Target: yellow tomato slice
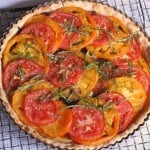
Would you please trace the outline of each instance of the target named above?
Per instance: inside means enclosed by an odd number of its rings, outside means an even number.
[[[137,79],[125,76],[123,77],[121,77],[110,80],[108,84],[108,90],[110,91],[117,92],[121,94],[126,97],[126,98],[131,104],[133,108],[135,115],[142,109],[144,104],[146,100],[146,93],[143,87],[139,81]]]
[[[95,85],[97,82],[99,76],[97,71],[95,67],[91,68],[88,68],[85,70],[83,75],[79,80],[75,86],[75,88],[79,90],[79,94],[80,93],[82,97],[88,96],[92,90],[95,86]]]
[[[9,41],[4,51],[3,56],[3,67],[4,67],[12,60],[14,60],[20,58],[24,58],[30,60],[31,60],[36,63],[45,68],[45,70],[48,70],[49,68],[49,63],[48,59],[45,55],[44,53],[45,51],[45,46],[41,40],[36,37],[32,35],[25,34],[21,34],[14,37]]]

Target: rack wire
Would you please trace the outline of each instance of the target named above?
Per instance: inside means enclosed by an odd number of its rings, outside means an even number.
[[[17,126],[5,111],[5,110],[0,102],[0,150],[40,150],[55,149],[57,150],[57,148],[53,148],[50,146],[46,146],[42,143],[33,138],[28,135]],[[96,1],[101,2],[105,4],[109,4],[109,5],[114,7],[126,14],[130,17],[136,22],[137,22],[140,27],[150,36],[150,0],[98,0]],[[107,148],[103,148],[103,150],[150,150],[150,119],[147,119],[147,121],[145,121],[144,125],[140,127],[138,131],[134,132],[134,134],[129,136],[127,139],[121,140],[123,141]],[[31,8],[27,7],[29,8],[16,9],[6,10],[0,11],[0,36],[1,38],[3,34],[10,25],[15,19],[19,17]]]

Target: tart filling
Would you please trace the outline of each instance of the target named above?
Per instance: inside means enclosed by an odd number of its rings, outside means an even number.
[[[61,3],[55,3],[41,7],[26,15],[14,25],[7,35],[1,47],[1,74],[2,78],[1,89],[1,96],[3,103],[7,110],[15,121],[23,129],[37,138],[46,143],[63,148],[76,148],[76,149],[101,147],[119,141],[131,133],[142,123],[149,112],[150,105],[148,101],[149,97],[150,76],[149,63],[144,60],[146,56],[146,50],[150,44],[145,36],[135,24],[123,15],[109,7],[101,4],[83,1],[72,1],[74,2],[65,1],[63,7]]]

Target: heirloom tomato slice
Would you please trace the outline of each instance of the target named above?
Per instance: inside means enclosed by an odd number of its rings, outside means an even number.
[[[91,67],[93,68],[89,68],[85,69],[83,74],[81,78],[80,78],[75,86],[75,88],[79,91],[79,95],[80,93],[82,97],[88,96],[92,90],[95,86],[98,80],[99,75],[98,74],[97,69],[96,71],[96,67]]]
[[[56,10],[56,12],[62,12],[74,15],[79,18],[82,22],[82,25],[79,26],[79,28],[74,28],[72,25],[68,28],[70,32],[72,30],[80,34],[80,36],[76,42],[72,45],[70,49],[75,50],[80,50],[89,44],[90,44],[95,40],[98,35],[97,29],[96,31],[95,29],[94,20],[92,16],[88,12],[81,8],[72,6],[65,6],[67,7],[63,7]]]
[[[48,90],[50,91],[52,87],[49,83],[50,82],[42,81],[42,80],[38,82],[31,82],[33,81],[26,82],[19,88],[15,91],[12,97],[12,106],[15,112],[21,121],[27,125],[31,125],[32,126],[37,127],[37,124],[36,124],[28,119],[25,114],[24,105],[24,100],[25,96],[29,94],[32,91],[36,91],[41,89]]]
[[[7,92],[7,94],[9,94],[13,91],[19,86],[20,86],[26,81],[39,74],[44,74],[44,69],[40,66],[39,65],[34,63],[33,61],[24,59],[16,59],[18,60],[14,60],[8,63],[8,64],[5,68],[3,74],[3,84],[4,88]]]
[[[115,61],[116,66],[117,64],[117,70],[119,71],[115,72],[114,71],[114,76],[116,73],[116,76],[127,76],[125,75],[131,76],[131,77],[136,79],[141,83],[147,93],[148,89],[149,90],[150,85],[150,81],[148,77],[148,74],[150,74],[141,68],[139,67],[141,66],[137,66],[136,63],[134,64],[131,62],[124,61],[118,60],[119,61]]]
[[[72,120],[72,113],[70,109],[69,109],[63,104],[59,101],[59,112],[60,110],[58,117],[57,115],[58,119],[54,122],[49,124],[43,125],[40,126],[40,127],[44,132],[47,135],[54,138],[56,137],[60,137],[66,135],[64,134],[68,133]]]
[[[26,94],[23,101],[23,108],[25,116],[30,122],[36,125],[42,125],[51,123],[55,122],[58,118],[59,117],[60,109],[58,104],[59,102],[55,100],[54,102],[52,99],[52,93],[47,89],[37,89],[39,90],[34,90]]]
[[[68,87],[74,85],[79,79],[82,76],[83,72],[83,67],[84,63],[83,60],[73,54],[72,52],[68,51],[62,51],[60,52],[59,52],[55,55],[56,59],[52,60],[51,61],[49,72],[47,76],[47,78],[50,82],[52,84],[57,87]]]
[[[60,24],[60,25],[63,29],[63,36],[64,34],[62,42],[60,46],[61,49],[65,50],[69,50],[74,43],[80,38],[80,33],[76,31],[83,25],[81,24],[83,24],[80,18],[77,16],[71,13],[59,12],[56,11],[50,15],[51,18]]]
[[[79,106],[81,107],[74,107],[72,110],[72,120],[71,125],[69,131],[69,135],[72,139],[78,143],[79,143],[83,144],[87,142],[91,142],[97,139],[102,136],[103,130],[104,130],[105,122],[103,113],[95,108],[83,107]]]
[[[142,109],[144,104],[146,100],[146,92],[144,88],[140,82],[136,79],[131,77],[125,76],[123,77],[121,77],[115,78],[109,81],[108,86],[108,91],[115,92],[122,94],[130,103],[132,106],[134,111],[134,115],[135,115]]]
[[[112,124],[111,126],[109,125],[108,124],[106,121],[108,119],[106,114],[104,114],[105,120],[105,125],[103,134],[101,137],[93,141],[88,141],[88,142],[86,141],[82,144],[85,144],[90,146],[93,145],[98,145],[106,143],[116,136],[119,130],[120,117],[120,113],[119,115],[118,111],[114,110],[115,111],[111,111],[110,114],[111,118],[113,114],[113,117],[114,115],[113,119],[110,120],[112,120]],[[106,131],[106,134],[104,134],[105,133]]]
[[[53,53],[59,48],[62,41],[63,35],[61,27],[54,21],[49,17],[45,15],[36,15],[32,17],[26,22],[24,27],[20,33],[28,34],[32,34],[38,37],[43,41],[46,46],[47,52],[49,53]]]
[[[97,39],[91,44],[89,45],[95,47],[102,46],[109,43],[112,39],[112,37],[115,32],[115,30],[113,24],[107,16],[96,14],[92,14],[93,19],[94,18],[96,29],[99,30],[99,35]]]
[[[49,64],[48,59],[45,55],[44,52],[46,51],[44,43],[38,38],[32,35],[25,34],[21,34],[12,38],[8,43],[4,51],[3,56],[3,67],[5,67],[8,63],[9,62],[16,59],[20,59],[25,58],[23,59],[31,60],[37,64],[43,67],[44,67],[45,71],[47,71],[49,67]]]
[[[130,123],[133,117],[133,113],[134,114],[132,106],[128,100],[127,102],[127,99],[122,95],[118,93],[103,93],[101,94],[100,94],[99,98],[105,101],[106,102],[114,103],[116,107],[116,108],[120,114],[120,118],[119,131],[120,132],[124,131]]]

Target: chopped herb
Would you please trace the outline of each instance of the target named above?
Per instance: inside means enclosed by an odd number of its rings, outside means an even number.
[[[107,101],[102,107],[103,112],[104,111],[108,110],[113,109],[113,106],[111,102],[109,101]]]
[[[52,99],[48,99],[53,95],[51,93],[45,94],[46,93],[43,94],[36,99],[37,101],[41,102],[45,102],[46,100],[50,100]]]
[[[44,74],[39,74],[30,79],[33,80],[31,79],[38,81],[43,78]]]

